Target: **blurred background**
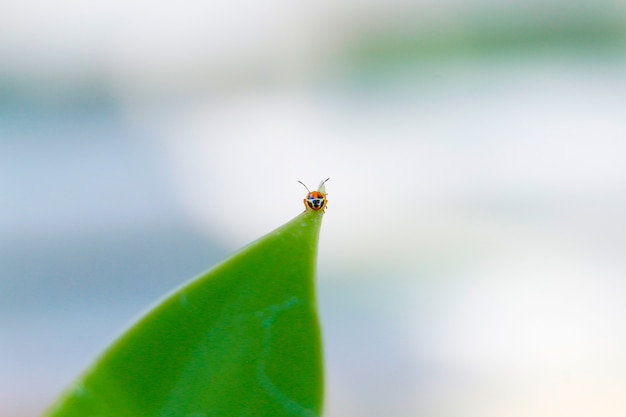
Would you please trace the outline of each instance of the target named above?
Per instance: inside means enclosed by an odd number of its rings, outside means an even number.
[[[300,213],[305,192],[297,179],[313,187],[328,176],[329,204],[322,229],[318,266],[318,286],[327,373],[326,417],[626,416],[626,32],[626,5],[619,0],[465,1],[244,1],[59,1],[27,0],[3,5],[0,15],[0,416],[36,416],[140,313],[165,293]]]

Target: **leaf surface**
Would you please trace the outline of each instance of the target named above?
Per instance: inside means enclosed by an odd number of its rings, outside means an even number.
[[[318,236],[323,213],[307,210],[284,225],[249,245],[218,265],[174,291],[121,336],[68,390],[48,412],[46,417],[142,417],[171,416],[200,417],[317,416],[321,414],[323,382],[320,332],[316,307],[314,280]]]

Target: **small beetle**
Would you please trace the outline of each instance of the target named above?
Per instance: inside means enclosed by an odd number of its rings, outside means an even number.
[[[330,179],[328,178],[325,180],[321,181],[318,187],[318,191],[310,191],[306,185],[300,181],[299,182],[307,189],[308,193],[306,197],[303,201],[305,206],[305,210],[311,209],[315,211],[321,210],[324,211],[327,204],[327,200],[326,198],[327,194],[325,188],[325,183]]]

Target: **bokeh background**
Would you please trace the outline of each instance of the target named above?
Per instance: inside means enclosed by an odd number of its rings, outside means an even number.
[[[118,1],[26,0],[2,4],[0,15],[0,416],[36,416],[128,324],[160,296],[254,239],[291,219],[303,209],[301,179],[312,188],[328,176],[329,203],[320,241],[318,285],[327,370],[326,417],[626,416],[626,5],[621,1],[370,0],[366,1]]]

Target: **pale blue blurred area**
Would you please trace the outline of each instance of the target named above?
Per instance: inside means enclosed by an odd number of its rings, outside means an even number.
[[[3,192],[0,226],[0,381],[2,396],[2,415],[25,415],[42,410],[57,392],[87,366],[104,346],[142,311],[164,294],[225,256],[226,250],[217,243],[201,235],[185,222],[170,194],[158,157],[141,142],[141,135],[122,121],[113,106],[85,110],[58,109],[36,102],[36,98],[18,111],[5,101],[0,146],[0,181]]]
[[[626,412],[626,266],[626,163],[626,12],[621,2],[365,2],[310,2],[295,6],[277,0],[261,5],[244,1],[196,3],[107,2],[85,5],[31,0],[0,14],[0,416],[36,416],[131,321],[160,297],[245,244],[289,220],[302,210],[303,189],[297,179],[313,186],[328,176],[329,203],[320,240],[318,284],[327,374],[326,416],[623,416]]]

